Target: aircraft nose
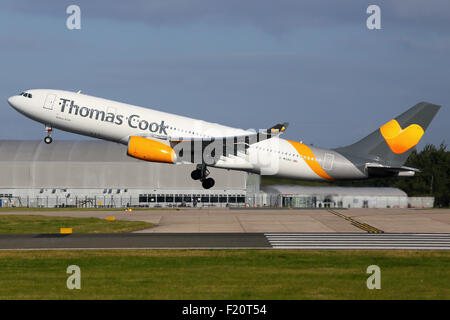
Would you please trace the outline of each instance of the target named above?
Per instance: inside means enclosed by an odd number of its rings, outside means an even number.
[[[15,96],[12,96],[8,98],[8,102],[13,108],[14,106]]]
[[[17,109],[18,103],[17,104],[18,100],[18,96],[10,96],[12,97],[8,98],[8,102],[10,105],[12,107],[16,109]]]

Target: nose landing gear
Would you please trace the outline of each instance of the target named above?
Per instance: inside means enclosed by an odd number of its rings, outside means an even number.
[[[52,128],[48,126],[46,126],[46,129],[47,135],[44,139],[44,141],[47,145],[48,144],[52,143],[53,140],[51,136]]]
[[[202,187],[205,189],[209,189],[213,187],[215,183],[214,179],[212,178],[207,178],[208,174],[209,176],[209,171],[204,163],[200,165],[197,165],[197,168],[193,171],[191,173],[191,178],[194,180],[200,180],[202,183]]]

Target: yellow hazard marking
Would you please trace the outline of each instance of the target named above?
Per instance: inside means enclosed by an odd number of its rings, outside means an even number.
[[[378,233],[383,233],[385,232],[365,223],[362,223],[350,217],[344,215],[334,210],[331,210],[330,208],[329,212],[346,220],[351,222],[351,224],[369,233],[375,233],[380,234]]]
[[[60,234],[71,234],[72,232],[72,228],[60,228]]]

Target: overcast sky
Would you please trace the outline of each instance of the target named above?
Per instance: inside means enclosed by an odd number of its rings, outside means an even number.
[[[43,139],[45,127],[15,112],[7,103],[7,98],[25,89],[48,88],[77,91],[81,89],[84,93],[245,129],[252,128],[266,128],[276,123],[288,121],[290,125],[284,137],[324,147],[337,147],[356,141],[420,101],[432,102],[443,106],[419,145],[419,149],[427,143],[450,142],[450,1],[411,0],[379,1],[221,0],[201,0],[123,1],[113,5],[111,1],[37,1],[3,0],[0,15],[0,96],[1,100],[0,139]],[[81,30],[67,30],[66,25],[66,7],[75,3],[81,7]],[[381,7],[381,30],[368,30],[366,26],[367,8],[372,3]],[[54,139],[87,139],[81,136],[56,130]]]

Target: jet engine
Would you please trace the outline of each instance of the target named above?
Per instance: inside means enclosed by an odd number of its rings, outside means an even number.
[[[129,138],[128,145],[127,154],[132,157],[143,160],[152,162],[171,163],[175,163],[176,159],[176,155],[174,150],[169,146],[161,142],[143,137],[136,136],[132,136]]]

